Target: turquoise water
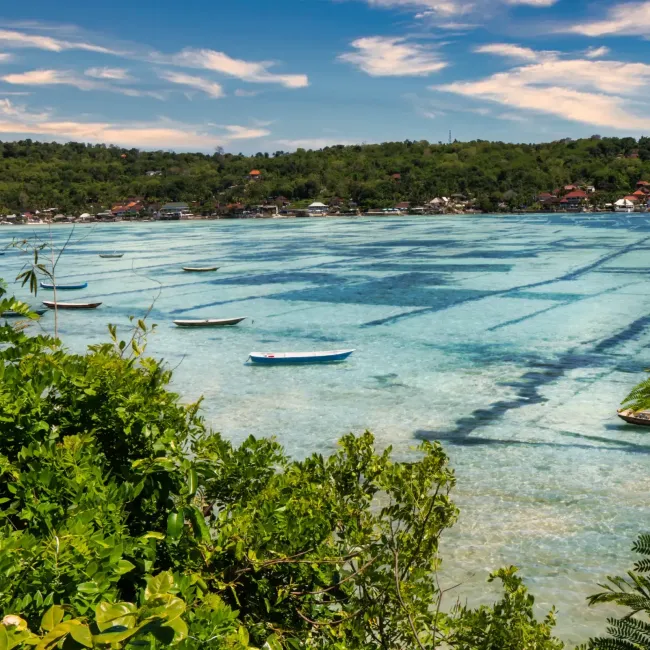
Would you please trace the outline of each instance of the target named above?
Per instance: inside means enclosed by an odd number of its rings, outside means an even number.
[[[457,474],[461,519],[444,541],[445,581],[464,583],[454,594],[473,602],[490,594],[484,582],[489,571],[505,564],[518,564],[542,606],[558,605],[561,636],[574,642],[598,631],[606,611],[587,609],[585,598],[607,574],[630,566],[630,545],[638,533],[649,529],[646,505],[650,478],[650,433],[621,423],[614,415],[620,400],[650,366],[650,221],[643,215],[530,216],[515,217],[441,217],[122,224],[77,227],[57,278],[89,281],[88,289],[64,297],[96,299],[105,303],[97,312],[61,312],[61,333],[67,345],[80,351],[87,343],[105,340],[108,322],[128,327],[128,315],[142,315],[154,300],[151,320],[160,325],[148,348],[175,368],[175,388],[188,401],[203,395],[207,420],[235,442],[250,434],[276,436],[294,456],[332,451],[340,434],[373,430],[381,446],[392,444],[402,456],[420,439],[443,440]],[[261,368],[245,365],[249,352],[323,350],[349,347],[358,349],[346,365]],[[224,330],[180,331],[170,324],[173,318],[248,316],[240,327]],[[13,250],[0,258],[0,277],[13,280],[25,258]],[[48,228],[0,228],[0,245],[35,232],[47,238]],[[221,265],[217,274],[192,275],[181,272],[182,264]],[[121,260],[100,260],[98,252],[125,252]],[[67,238],[69,226],[55,227],[53,237]],[[51,331],[53,314],[43,318],[41,326]]]

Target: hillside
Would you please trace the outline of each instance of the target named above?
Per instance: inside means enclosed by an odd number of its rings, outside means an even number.
[[[516,205],[531,205],[538,193],[570,183],[594,185],[599,194],[614,197],[633,188],[639,179],[650,176],[650,138],[594,138],[529,145],[479,141],[446,145],[423,141],[330,147],[317,151],[280,152],[247,156],[218,152],[213,155],[129,150],[103,145],[39,143],[30,140],[0,143],[0,213],[56,207],[65,211],[98,209],[131,196],[141,197],[145,202],[186,201],[206,209],[236,201],[256,204],[281,195],[292,201],[339,198],[355,200],[361,207],[381,207],[405,200],[417,204],[439,195],[460,193],[477,199],[479,204],[487,208],[505,198]],[[251,170],[261,171],[259,181],[248,178]]]

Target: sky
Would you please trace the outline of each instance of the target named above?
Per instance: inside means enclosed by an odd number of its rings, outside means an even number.
[[[650,0],[619,2],[612,0],[182,0],[65,0],[31,0],[27,2],[5,2],[0,9],[0,140],[82,141],[148,149],[213,152],[218,146],[231,153],[277,152],[334,145],[409,140],[447,141],[451,130],[453,139],[540,142],[570,137],[650,135]]]

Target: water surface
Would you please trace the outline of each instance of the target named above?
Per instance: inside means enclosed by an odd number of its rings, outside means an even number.
[[[473,602],[490,594],[484,583],[488,572],[508,563],[520,566],[541,606],[559,606],[559,630],[565,639],[578,642],[601,629],[605,611],[587,609],[585,599],[605,576],[631,565],[630,545],[638,533],[647,530],[647,491],[650,486],[650,439],[644,430],[626,426],[614,416],[619,402],[650,365],[650,223],[645,215],[439,217],[123,224],[78,227],[60,264],[59,279],[88,280],[89,288],[68,297],[102,300],[97,312],[61,313],[61,335],[76,350],[105,338],[108,321],[127,328],[129,315],[141,315],[153,303],[151,319],[160,325],[148,348],[175,368],[174,388],[188,401],[203,396],[207,421],[230,439],[275,435],[296,458],[311,452],[331,453],[340,434],[371,429],[382,447],[391,444],[401,456],[420,440],[442,440],[458,475],[457,500],[462,509],[460,521],[444,542],[445,580],[464,583],[456,594]],[[259,368],[244,364],[250,351],[303,351],[356,347],[350,362],[338,366]],[[223,318],[248,316],[241,326],[226,330],[179,330],[170,325],[173,318]],[[25,258],[13,250],[0,258],[0,277],[13,280]],[[0,244],[36,232],[46,239],[48,228],[0,228]],[[217,274],[189,275],[180,269],[186,264],[221,266]],[[100,260],[98,252],[125,252],[121,260]],[[53,228],[57,240],[67,237],[69,226]],[[52,314],[46,315],[42,326],[51,330]]]

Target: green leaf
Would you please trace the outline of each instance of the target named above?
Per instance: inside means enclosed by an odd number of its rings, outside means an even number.
[[[81,625],[73,625],[70,630],[70,634],[74,639],[76,641],[83,646],[90,648],[94,647],[93,646],[93,638],[89,628],[87,625],[79,624]]]
[[[135,565],[129,561],[121,559],[117,564],[116,571],[119,575],[123,575],[135,569]]]
[[[181,536],[183,529],[184,525],[184,521],[182,516],[177,512],[171,512],[168,517],[167,524],[167,537],[171,540],[177,540]]]
[[[54,629],[62,620],[65,614],[63,608],[58,605],[54,605],[46,611],[41,620],[41,627],[44,631],[48,632]]]
[[[211,542],[210,531],[205,521],[205,518],[203,514],[197,507],[192,505],[185,508],[185,512],[192,525],[195,537],[196,537],[202,542],[207,544]]]
[[[188,473],[188,491],[190,497],[194,497],[196,493],[198,486],[198,476],[196,470],[192,468]]]
[[[7,630],[4,625],[0,624],[0,650],[9,650],[9,640]]]
[[[165,539],[165,535],[159,532],[148,532],[141,537],[141,539],[152,539],[163,540]]]
[[[162,627],[164,627],[172,629],[174,633],[173,640],[174,643],[178,643],[188,637],[188,629],[187,625],[182,618],[178,617],[164,624]]]
[[[102,632],[116,626],[128,627],[129,628],[135,626],[137,609],[132,603],[115,603],[101,602],[95,609],[96,624],[100,631]]]
[[[282,645],[279,639],[276,634],[272,634],[266,641],[262,649],[263,650],[283,650]]]
[[[92,581],[90,582],[80,583],[77,587],[77,591],[81,593],[88,594],[93,594],[101,592],[96,582]]]
[[[169,572],[162,572],[156,576],[148,579],[147,582],[147,586],[145,590],[145,599],[149,600],[156,596],[169,593],[174,584],[173,577]]]
[[[132,628],[126,628],[123,626],[114,626],[93,637],[94,644],[114,644],[119,643],[128,639],[135,635],[140,630],[140,626]]]

